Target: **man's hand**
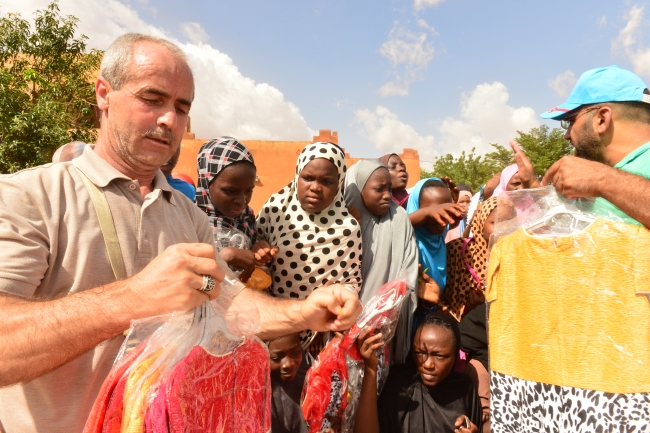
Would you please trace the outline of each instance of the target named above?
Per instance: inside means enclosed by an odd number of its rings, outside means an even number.
[[[213,276],[220,283],[224,278],[224,273],[215,260],[215,250],[213,246],[203,243],[177,244],[169,247],[152,261],[139,273],[124,282],[127,289],[135,298],[128,301],[134,310],[139,309],[132,319],[147,317],[170,313],[174,311],[187,311],[205,302],[208,297],[214,300],[219,294],[219,286],[207,294],[199,291],[203,283],[203,275]]]
[[[438,284],[428,275],[422,271],[422,266],[421,264],[417,266],[419,271],[418,286],[418,298],[422,299],[433,304],[438,304],[440,297],[441,292]]]
[[[604,164],[573,156],[565,156],[553,164],[549,169],[542,180],[542,186],[552,183],[558,193],[570,200],[586,197],[597,197],[601,196],[600,190],[602,182],[606,182],[606,179],[616,174],[616,170]]]
[[[329,286],[319,288],[311,293],[300,305],[300,312],[307,329],[320,332],[331,331],[338,331],[350,328],[362,311],[362,307],[357,294],[352,291],[347,289],[340,284],[334,284]]]
[[[253,252],[256,266],[264,266],[270,263],[278,252],[279,252],[279,248],[276,246],[271,246],[268,242],[264,241],[259,241],[251,248],[251,252]]]
[[[514,153],[515,162],[517,163],[519,177],[523,185],[524,189],[540,187],[540,183],[535,175],[533,167],[529,159],[514,140],[510,141],[510,145]]]
[[[219,253],[226,263],[236,267],[243,268],[243,270],[239,277],[244,284],[250,277],[255,270],[256,262],[255,254],[251,250],[247,250],[231,247],[227,247],[222,249]]]

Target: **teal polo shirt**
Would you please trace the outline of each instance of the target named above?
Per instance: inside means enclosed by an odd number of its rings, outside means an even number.
[[[638,148],[629,154],[613,167],[637,175],[641,176],[650,180],[650,142],[648,142]],[[616,206],[599,196],[595,201],[592,209],[594,213],[605,217],[612,215],[622,218],[625,223],[637,225],[642,225],[641,223],[627,215]]]

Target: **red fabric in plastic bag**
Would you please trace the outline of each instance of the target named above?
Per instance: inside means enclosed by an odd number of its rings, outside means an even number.
[[[196,433],[208,431],[242,433],[267,433],[270,428],[270,369],[268,361],[268,354],[261,344],[248,338],[231,353],[220,356],[211,355],[206,350],[199,346],[194,347],[183,361],[177,364],[166,383],[166,400],[170,433]],[[158,406],[163,400],[158,395],[151,418],[163,413],[162,409]],[[153,432],[161,433],[155,426],[161,427],[158,419],[150,419],[150,425],[154,426]]]
[[[85,433],[102,433],[106,418],[108,407],[117,403],[114,399],[114,395],[117,389],[118,384],[122,384],[119,397],[120,405],[124,392],[124,387],[126,383],[126,376],[125,374],[127,370],[144,349],[145,345],[141,343],[119,361],[120,362],[112,368],[109,374],[103,383],[97,398],[94,403],[83,431]],[[119,429],[114,431],[119,433],[121,426],[121,418],[120,420]],[[120,380],[124,377],[124,381]]]
[[[407,287],[404,282],[399,280],[384,284],[373,298],[367,304],[368,311],[364,310],[356,325],[355,323],[342,339],[333,338],[318,356],[317,360],[307,373],[305,381],[306,385],[303,391],[302,411],[309,428],[309,433],[316,433],[326,430],[339,433],[343,416],[348,403],[348,372],[346,364],[346,355],[360,362],[361,358],[355,341],[363,328],[377,329],[396,320],[399,314],[398,307],[406,295]]]
[[[124,409],[124,397],[128,376],[128,372],[126,372],[119,381],[106,410],[106,413],[103,425],[101,431],[103,433],[121,433]]]
[[[341,341],[337,336],[330,341],[319,355],[317,362],[307,373],[305,380],[306,386],[303,391],[302,406],[303,415],[309,427],[309,433],[315,433],[330,428],[337,428],[340,424],[347,402],[347,371],[345,359],[345,354],[340,345]]]

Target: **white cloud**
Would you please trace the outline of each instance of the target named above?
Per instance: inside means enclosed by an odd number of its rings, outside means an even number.
[[[607,25],[607,16],[605,15],[603,15],[597,22],[598,25],[603,27]]]
[[[199,138],[210,138],[222,135],[229,135],[244,139],[309,140],[315,133],[308,125],[295,105],[285,100],[281,91],[266,83],[259,83],[241,74],[229,56],[206,44],[181,43],[167,31],[149,24],[139,17],[138,13],[129,6],[117,0],[88,0],[81,2],[74,0],[59,0],[59,6],[63,15],[74,15],[80,19],[78,30],[89,37],[89,46],[103,50],[117,37],[127,32],[138,32],[166,38],[176,43],[186,52],[195,76],[196,96],[190,113],[193,131]],[[26,19],[33,20],[33,11],[47,7],[50,0],[0,0],[0,13],[19,12]]]
[[[636,73],[650,78],[650,48],[646,47],[643,40],[643,36],[647,31],[648,23],[644,18],[644,7],[634,5],[625,15],[627,22],[626,26],[620,31],[618,37],[612,41],[612,51],[616,54],[627,57]]]
[[[430,7],[435,6],[445,1],[446,0],[414,0],[414,8],[416,11],[424,9]]]
[[[432,42],[428,40],[427,32],[415,32],[401,26],[396,23],[390,33],[387,41],[381,45],[379,52],[382,56],[389,60],[394,69],[389,73],[395,78],[379,88],[377,92],[383,96],[399,95],[403,96],[408,95],[409,86],[420,79],[429,62],[433,59],[435,51]],[[430,31],[433,36],[438,34],[423,20],[418,20],[418,25]]]
[[[399,119],[397,115],[383,106],[377,106],[374,111],[367,109],[355,110],[353,124],[357,125],[359,135],[371,141],[382,153],[399,152],[406,147],[417,149],[425,166],[437,156],[449,153],[457,156],[463,151],[469,152],[474,147],[477,153],[483,154],[494,150],[489,143],[498,143],[504,146],[517,135],[518,130],[526,132],[540,124],[537,115],[531,107],[516,108],[508,105],[509,93],[505,85],[499,82],[479,84],[470,94],[464,93],[461,97],[461,112],[458,118],[447,117],[440,122],[431,122],[439,130],[440,136],[421,135],[410,125]]]
[[[461,113],[459,118],[446,118],[438,126],[441,136],[438,142],[441,153],[451,153],[457,155],[462,151],[470,151],[475,146],[477,153],[485,153],[493,150],[489,144],[494,142],[506,146],[510,139],[516,138],[518,130],[527,131],[531,128],[539,126],[539,121],[533,109],[529,107],[522,107],[516,108],[508,105],[509,95],[507,87],[499,82],[479,84],[470,94],[464,93],[461,98]]]
[[[194,22],[185,22],[180,25],[181,30],[184,35],[193,42],[197,43],[202,42],[206,42],[209,40],[209,36],[205,29],[201,25],[200,23]]]
[[[359,126],[358,133],[363,137],[374,143],[377,149],[384,153],[401,153],[404,148],[414,148],[418,150],[420,155],[421,160],[426,160],[430,161],[439,154],[434,150],[434,137],[430,135],[424,136],[417,133],[413,127],[399,120],[398,116],[383,106],[377,106],[374,111],[367,109],[360,109],[355,111],[353,123]]]
[[[577,79],[573,71],[568,70],[558,75],[553,79],[548,79],[548,86],[553,90],[561,97],[567,97],[573,88],[577,81]]]

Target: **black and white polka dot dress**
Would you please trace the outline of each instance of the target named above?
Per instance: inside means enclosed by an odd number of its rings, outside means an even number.
[[[346,165],[344,152],[335,144],[319,142],[307,145],[299,156],[294,180],[279,192],[270,197],[258,216],[258,240],[264,240],[280,248],[271,265],[273,281],[270,291],[273,296],[303,299],[314,290],[328,282],[351,285],[358,293],[361,287],[361,267],[362,251],[360,225],[348,212],[341,191],[341,186],[345,177]],[[339,189],[333,201],[328,208],[318,213],[311,213],[302,209],[297,196],[297,185],[298,177],[307,163],[316,158],[329,159],[337,167]]]

